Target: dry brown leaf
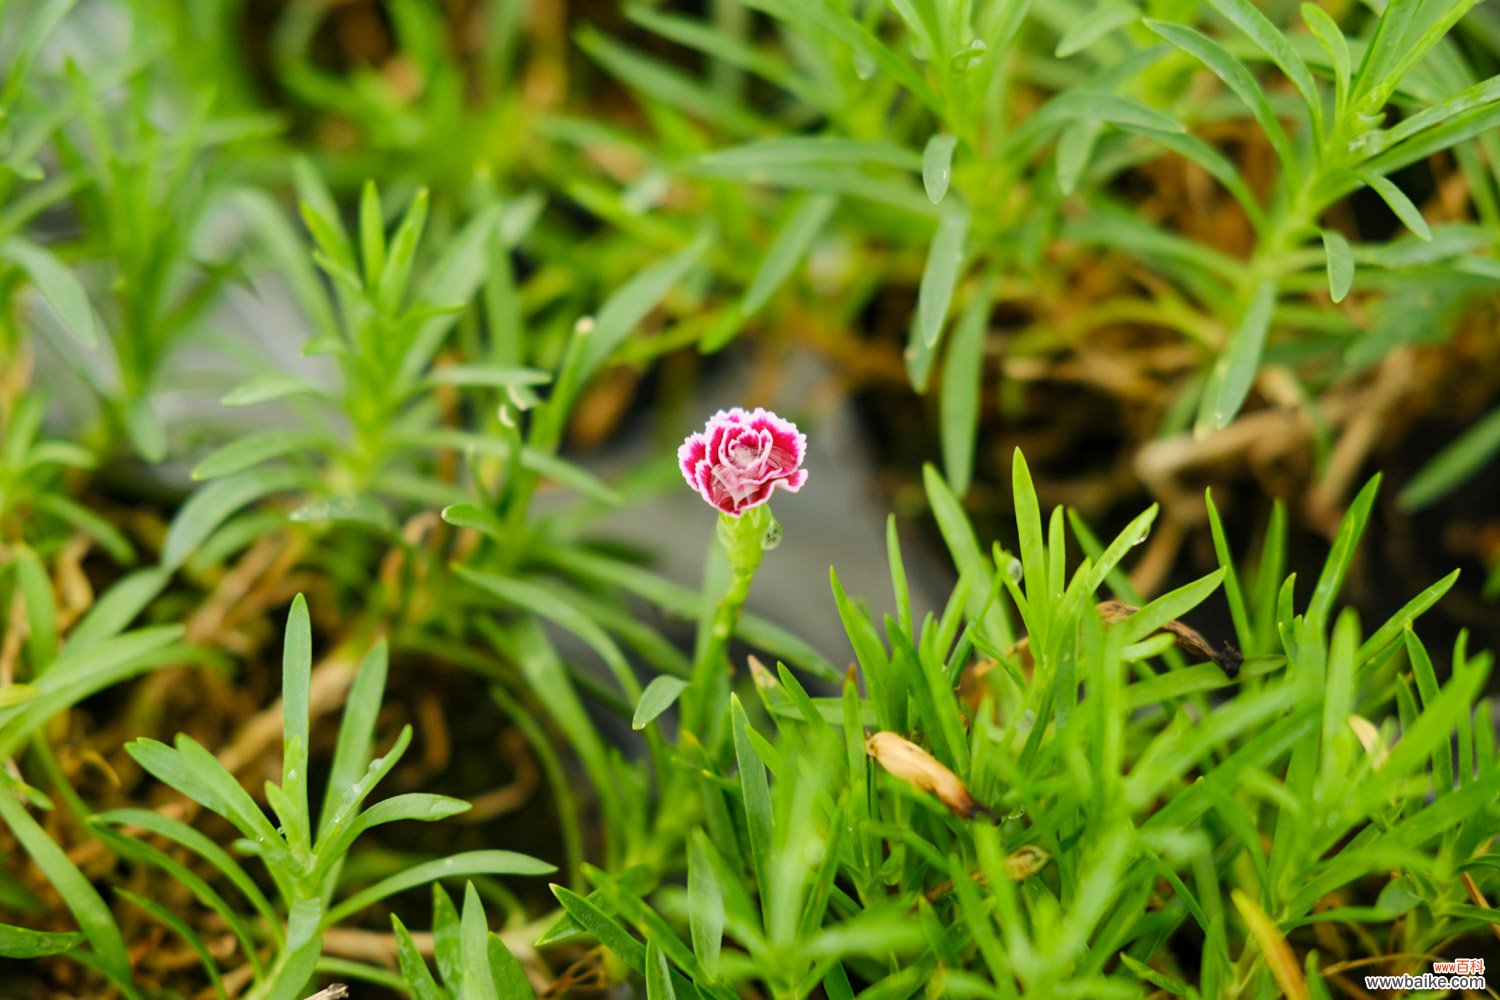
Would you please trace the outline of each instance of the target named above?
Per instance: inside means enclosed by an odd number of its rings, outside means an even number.
[[[894,732],[880,730],[866,740],[866,751],[891,775],[919,789],[932,793],[956,816],[967,819],[981,812],[994,818],[994,813],[974,798],[959,778],[949,769],[921,747]]]
[[[1266,960],[1268,968],[1285,996],[1295,1000],[1308,1000],[1309,995],[1303,973],[1290,946],[1276,924],[1252,898],[1236,889],[1231,895],[1235,904]]]

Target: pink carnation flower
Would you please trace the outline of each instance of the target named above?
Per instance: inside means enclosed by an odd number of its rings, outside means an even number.
[[[679,448],[678,459],[684,478],[708,503],[736,518],[746,510],[767,502],[776,486],[793,493],[801,489],[808,473],[800,467],[805,454],[806,438],[793,423],[761,408],[748,412],[740,408],[717,412],[707,423],[704,432],[691,434]]]

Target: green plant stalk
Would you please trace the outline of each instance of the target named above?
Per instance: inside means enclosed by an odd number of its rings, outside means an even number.
[[[728,647],[765,551],[779,542],[780,528],[768,505],[763,504],[748,510],[738,517],[723,512],[719,516],[717,535],[729,558],[731,573],[729,585],[717,604],[709,625],[707,638],[694,662],[688,697],[684,699],[683,730],[699,735],[712,761],[723,744],[725,707],[732,667],[728,660]]]

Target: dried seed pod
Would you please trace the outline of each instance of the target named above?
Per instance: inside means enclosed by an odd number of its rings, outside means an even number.
[[[957,817],[966,819],[980,813],[996,818],[990,809],[977,801],[954,773],[919,746],[894,732],[880,730],[866,739],[866,752],[891,775],[919,789],[932,793]]]

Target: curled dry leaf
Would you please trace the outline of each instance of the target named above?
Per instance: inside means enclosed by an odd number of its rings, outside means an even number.
[[[1231,644],[1225,643],[1222,649],[1217,649],[1199,632],[1179,621],[1171,620],[1162,625],[1152,635],[1168,634],[1172,636],[1176,644],[1191,656],[1216,663],[1228,678],[1236,677],[1243,663],[1243,654]],[[989,688],[984,676],[1000,665],[993,659],[973,661],[961,674],[958,690],[959,697],[972,711],[976,711]],[[1095,610],[1107,627],[1134,615],[1140,608],[1112,599],[1097,604]],[[1028,678],[1035,666],[1028,636],[1020,639],[1006,654]]]
[[[1385,762],[1388,751],[1378,730],[1370,721],[1358,715],[1350,715],[1347,722],[1371,760],[1372,770],[1379,770]]]
[[[1233,644],[1225,643],[1222,649],[1216,649],[1202,634],[1179,621],[1171,620],[1162,625],[1152,635],[1170,634],[1178,646],[1191,655],[1218,665],[1228,678],[1236,676],[1243,663],[1243,656]],[[1097,605],[1096,610],[1106,625],[1111,625],[1136,613],[1140,608],[1115,600],[1108,600]]]
[[[343,1000],[349,996],[349,991],[347,986],[343,984],[336,984],[322,990],[315,994],[307,998],[307,1000]]]
[[[1005,858],[1006,876],[1013,881],[1021,881],[1039,872],[1050,860],[1050,854],[1041,848],[1034,845],[1023,845]],[[955,883],[951,878],[926,891],[923,896],[930,902],[934,902],[952,892]],[[987,885],[988,879],[987,873],[982,869],[971,872],[969,876],[972,881],[981,886]]]
[[[880,730],[866,739],[866,752],[891,775],[919,789],[932,793],[956,816],[967,819],[981,812],[995,819],[994,813],[974,798],[962,782],[953,772],[916,744],[894,732]]]

